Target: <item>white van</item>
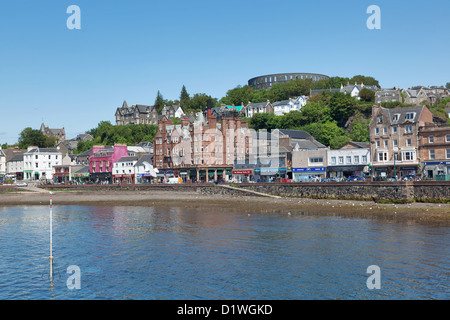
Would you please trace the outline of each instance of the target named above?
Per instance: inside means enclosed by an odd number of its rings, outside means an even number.
[[[182,179],[177,177],[173,177],[175,178],[168,178],[167,183],[170,184],[176,184],[181,183]]]

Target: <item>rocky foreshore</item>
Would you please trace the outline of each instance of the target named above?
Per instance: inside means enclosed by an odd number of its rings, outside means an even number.
[[[371,201],[337,200],[299,198],[287,197],[273,198],[248,195],[242,196],[219,194],[213,196],[196,192],[170,192],[156,191],[95,191],[86,192],[80,191],[53,191],[52,200],[54,206],[63,205],[150,206],[172,206],[189,207],[228,208],[250,214],[257,214],[274,213],[294,215],[337,216],[353,218],[386,219],[396,221],[434,223],[448,225],[450,221],[450,204],[421,203],[417,202],[404,204],[382,204]],[[40,192],[12,192],[0,194],[0,206],[49,205],[50,195],[45,189]]]

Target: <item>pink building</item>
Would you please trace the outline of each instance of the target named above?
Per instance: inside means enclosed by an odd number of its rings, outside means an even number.
[[[89,158],[89,164],[90,180],[94,182],[104,182],[106,181],[110,183],[112,182],[112,171],[114,162],[118,161],[122,157],[128,156],[127,144],[116,144],[112,147],[110,147],[99,145],[93,147],[92,153]]]

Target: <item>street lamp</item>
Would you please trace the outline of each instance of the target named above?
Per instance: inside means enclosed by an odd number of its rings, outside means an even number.
[[[396,169],[396,165],[395,160],[396,162],[396,156],[398,153],[398,147],[394,147],[393,149],[394,155],[394,175],[396,182],[397,180]]]

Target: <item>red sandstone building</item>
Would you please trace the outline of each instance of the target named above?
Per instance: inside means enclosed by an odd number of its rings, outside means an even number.
[[[450,180],[450,127],[446,126],[442,127],[438,127],[435,125],[427,125],[419,128],[419,151],[422,167],[423,176],[426,177],[438,180]]]
[[[246,121],[242,121],[238,118],[222,118],[221,122],[217,121],[216,117],[211,114],[212,110],[208,109],[206,119],[201,112],[193,122],[184,116],[178,126],[164,119],[158,122],[158,131],[154,139],[154,167],[158,168],[160,178],[165,179],[172,177],[181,177],[184,182],[202,182],[226,180],[231,178],[234,164],[238,161],[248,161],[252,147],[252,137]]]
[[[389,109],[374,105],[372,109],[372,118],[369,126],[370,136],[371,159],[373,164],[373,174],[377,177],[397,176],[399,178],[406,176],[412,176],[421,175],[419,148],[419,129],[423,127],[433,125],[433,115],[429,109],[425,106],[417,107],[402,107]]]

